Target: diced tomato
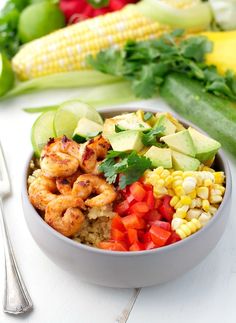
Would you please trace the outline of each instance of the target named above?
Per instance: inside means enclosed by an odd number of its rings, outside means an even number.
[[[127,195],[126,199],[130,205],[132,202],[135,202],[135,199],[133,195],[132,194],[128,194],[130,195]]]
[[[146,232],[143,237],[143,242],[146,243],[151,242],[152,241],[151,237],[150,232]]]
[[[143,243],[145,239],[145,236],[146,232],[142,230],[138,230],[138,241],[139,241]]]
[[[155,220],[157,221],[152,221],[151,225],[152,223],[152,225],[156,225],[161,228],[168,231],[171,231],[171,227],[170,223],[163,221]]]
[[[126,237],[126,233],[121,231],[117,229],[114,229],[114,227],[111,231],[111,239],[115,241],[125,241]]]
[[[122,221],[124,225],[126,228],[127,229],[131,228],[136,229],[144,229],[146,225],[145,220],[139,217],[135,214],[131,214],[122,218]]]
[[[153,191],[153,186],[148,184],[142,184],[144,189],[147,191]]]
[[[141,213],[147,213],[149,210],[149,208],[146,202],[137,202],[135,203],[131,206],[129,211],[131,212],[129,213],[136,213],[136,212],[140,214]]]
[[[129,248],[129,251],[139,251],[144,250],[144,246],[139,242],[138,241],[134,242]]]
[[[126,200],[125,200],[121,202],[115,206],[114,211],[116,212],[120,215],[125,215],[128,211],[130,206],[129,205],[128,201]]]
[[[159,208],[162,204],[163,203],[161,199],[159,198],[158,197],[155,201],[155,209],[159,209]]]
[[[157,247],[153,241],[147,241],[149,242],[145,242],[144,245],[145,250],[149,250],[157,248]]]
[[[177,233],[173,231],[172,233],[171,231],[171,234],[169,238],[170,239],[168,239],[166,244],[172,244],[176,242],[181,240],[181,239]]]
[[[119,215],[115,215],[112,220],[111,227],[112,231],[114,229],[116,229],[123,232],[126,231],[126,230],[123,224],[121,217]]]
[[[148,223],[151,223],[155,221],[160,221],[162,219],[162,215],[156,210],[150,210],[145,216],[144,218],[146,219]]]
[[[165,245],[167,241],[171,234],[172,233],[168,231],[163,229],[158,226],[154,225],[152,225],[149,231],[151,236],[152,241],[154,242],[156,246],[161,247]]]
[[[147,191],[145,202],[146,202],[150,210],[153,210],[155,206],[155,199],[152,191]]]
[[[112,11],[116,11],[122,9],[127,3],[127,1],[125,0],[110,0],[109,7]]]
[[[163,203],[158,209],[162,215],[165,219],[167,221],[170,223],[172,221],[173,215],[175,211],[173,210],[175,209],[170,206],[170,204],[171,196],[169,196],[167,195],[163,197]]]
[[[130,186],[130,192],[136,201],[142,202],[146,195],[146,192],[141,183],[137,182],[135,182],[131,185]]]
[[[128,229],[127,230],[128,240],[130,244],[132,244],[137,241],[138,241],[138,231],[136,229],[130,228]]]
[[[104,241],[99,243],[99,248],[108,250],[117,251],[128,251],[128,250],[125,244],[121,242],[113,241]]]

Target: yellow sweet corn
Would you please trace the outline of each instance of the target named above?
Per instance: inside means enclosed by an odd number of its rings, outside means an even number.
[[[86,57],[90,54],[95,55],[101,50],[112,46],[121,47],[130,39],[139,41],[154,38],[159,36],[169,28],[162,26],[157,22],[148,18],[135,9],[135,6],[130,5],[119,11],[101,16],[72,25],[29,43],[25,45],[13,59],[12,64],[15,71],[20,79],[24,80],[38,77],[56,73],[78,70],[86,68]]]
[[[192,220],[188,222],[181,225],[176,231],[177,234],[183,239],[189,236],[193,233],[194,233],[202,227],[202,225],[198,219],[194,218]]]
[[[210,65],[216,65],[219,72],[223,74],[224,73],[229,69],[234,71],[236,74],[236,62],[235,58],[236,40],[236,31],[229,31],[225,32],[207,32],[203,33],[207,38],[213,42],[213,51],[206,56],[206,63]]]

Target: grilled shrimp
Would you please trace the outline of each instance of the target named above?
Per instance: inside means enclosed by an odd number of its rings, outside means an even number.
[[[56,185],[59,192],[64,195],[68,195],[71,194],[72,191],[72,187],[74,183],[78,177],[81,173],[80,171],[76,171],[74,174],[69,177],[65,178],[57,178],[56,181]]]
[[[103,159],[105,158],[110,147],[110,143],[101,135],[100,135],[88,141],[88,147],[94,150],[96,154],[98,160],[99,159]]]
[[[78,197],[70,195],[64,195],[60,196],[53,200],[47,205],[45,215],[45,221],[52,227],[59,232],[65,236],[69,237],[75,235],[80,229],[83,223],[85,218],[81,210],[84,208],[84,202]]]
[[[49,202],[50,202],[56,198],[57,196],[55,193],[57,192],[57,188],[56,185],[55,180],[43,176],[39,176],[41,177],[36,178],[30,185],[28,190],[31,203],[38,209],[44,211]]]
[[[103,137],[100,135],[90,140],[83,145],[81,145],[80,152],[80,166],[83,171],[87,173],[98,174],[99,174],[99,172],[98,168],[100,164],[99,160],[104,159],[110,146],[109,142]]]
[[[84,200],[86,200],[84,204],[90,207],[99,207],[112,203],[115,199],[117,195],[113,186],[98,176],[90,174],[83,174],[85,175],[80,175],[73,185],[72,194],[78,196]],[[98,195],[89,199],[86,199],[93,193],[98,194]]]
[[[40,164],[44,175],[48,177],[68,177],[75,173],[79,166],[79,152],[80,146],[75,142],[69,139],[65,136],[55,139],[51,139],[44,148],[41,154],[41,160]]]

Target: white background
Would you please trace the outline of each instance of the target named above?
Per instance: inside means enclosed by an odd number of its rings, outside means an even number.
[[[12,195],[4,203],[7,220],[14,250],[23,276],[34,303],[34,310],[25,316],[17,317],[6,315],[0,309],[0,323],[22,322],[27,323],[115,323],[135,291],[131,289],[113,289],[100,287],[83,283],[77,277],[69,275],[54,264],[42,253],[32,238],[26,226],[21,205],[21,197],[22,171],[27,158],[31,151],[30,134],[31,126],[37,115],[26,114],[22,111],[22,107],[55,104],[71,98],[79,98],[79,91],[63,91],[45,92],[35,95],[24,96],[10,101],[0,102],[0,137],[8,163],[13,189]],[[225,233],[215,249],[203,262],[190,272],[176,280],[163,285],[142,289],[128,321],[130,323],[200,323],[236,323],[236,312],[235,308],[236,300],[236,221],[234,211],[236,204],[233,200],[230,218]],[[153,100],[128,105],[145,106],[154,106],[158,109],[169,109],[161,100]],[[4,269],[3,260],[3,251],[0,247],[0,298],[3,294]],[[236,196],[234,180],[236,173],[236,164],[229,157],[233,180],[233,196]]]

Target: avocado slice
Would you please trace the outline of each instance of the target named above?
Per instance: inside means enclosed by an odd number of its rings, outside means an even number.
[[[161,115],[154,126],[154,128],[158,126],[162,126],[164,127],[164,131],[162,132],[162,136],[171,135],[169,134],[174,134],[176,131],[176,126],[164,115],[162,115],[162,117]]]
[[[188,130],[192,138],[194,145],[196,149],[196,158],[200,160],[202,162],[209,160],[211,160],[215,155],[221,146],[221,144],[217,141],[213,139],[208,137],[194,129],[190,127],[189,126]]]
[[[123,151],[134,150],[138,152],[143,148],[142,137],[142,132],[141,132],[137,130],[126,130],[128,131],[123,131],[118,133],[114,133],[107,136],[108,141],[109,140],[113,150],[118,151]]]
[[[153,167],[157,167],[162,166],[165,168],[172,168],[172,163],[171,150],[168,148],[159,148],[155,146],[150,147],[148,150],[144,155],[146,157],[150,159],[152,163]]]
[[[172,149],[179,152],[192,157],[195,157],[196,153],[196,149],[193,143],[193,141],[188,130],[182,130],[184,131],[177,132],[177,133],[162,137],[160,140],[163,141]]]
[[[106,119],[104,125],[103,135],[106,137],[110,135],[111,134],[115,133],[115,127],[116,125],[124,129],[129,130],[142,130],[140,131],[146,130],[151,128],[151,126],[147,123],[141,120],[136,114],[137,113],[127,113],[115,117]]]
[[[102,125],[83,117],[78,122],[76,129],[75,129],[73,134],[72,139],[80,143],[86,141],[87,137],[90,137],[98,135],[99,133],[103,131],[103,127]]]
[[[173,167],[176,170],[189,171],[193,171],[197,170],[200,164],[200,162],[198,159],[194,158],[191,157],[173,150],[171,150]]]

